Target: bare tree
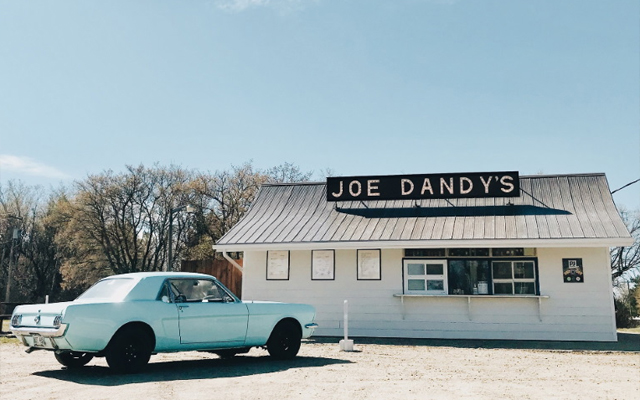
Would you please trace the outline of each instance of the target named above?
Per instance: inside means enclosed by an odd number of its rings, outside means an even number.
[[[110,171],[89,177],[83,181],[77,182],[73,197],[59,203],[57,211],[62,228],[56,238],[57,245],[64,253],[62,271],[66,280],[76,285],[86,286],[99,277],[116,273],[162,270],[167,264],[168,227],[170,211],[180,205],[189,203],[188,185],[193,173],[174,166],[166,168],[157,166],[151,168],[128,166],[125,173],[115,174]],[[179,256],[182,250],[181,239],[185,230],[186,215],[177,212],[173,217],[174,226],[173,233],[176,237],[174,255]]]
[[[264,173],[267,177],[267,182],[272,183],[282,183],[305,182],[309,181],[309,180],[313,174],[312,172],[302,172],[299,167],[289,162],[286,162],[268,169]]]
[[[213,173],[202,173],[197,175],[192,184],[194,206],[196,207],[195,222],[188,241],[190,247],[187,252],[187,256],[191,259],[210,259],[216,256],[212,249],[213,244],[231,229],[242,218],[249,208],[262,184],[267,183],[299,182],[308,181],[312,174],[311,172],[302,173],[300,168],[290,163],[286,163],[270,168],[265,171],[256,170],[250,161],[239,166],[232,166],[231,170],[217,171]]]
[[[634,239],[634,243],[630,246],[626,247],[616,247],[611,249],[610,253],[612,272],[612,278],[614,281],[624,275],[630,273],[636,276],[640,275],[640,210],[636,210],[632,212],[625,210],[621,210],[620,214],[629,231]]]
[[[46,216],[51,212],[51,201],[44,201],[43,189],[38,186],[27,186],[20,182],[11,181],[5,186],[0,186],[0,208],[2,213],[0,234],[2,238],[2,264],[3,278],[2,283],[3,295],[7,294],[6,288],[11,270],[11,285],[9,293],[9,301],[27,301],[44,300],[45,294],[55,295],[58,288],[56,284],[58,273],[58,267],[56,250],[54,244],[55,230],[47,221]]]
[[[239,166],[234,166],[229,170],[198,174],[192,183],[191,187],[194,193],[194,205],[197,210],[195,217],[195,227],[189,242],[192,246],[189,250],[189,258],[194,259],[212,259],[215,255],[211,246],[220,238],[234,225],[239,221],[249,208],[260,186],[269,179],[266,175],[254,169],[251,163],[246,163]]]

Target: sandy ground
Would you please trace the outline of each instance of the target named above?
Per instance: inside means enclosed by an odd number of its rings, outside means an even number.
[[[24,399],[119,399],[123,400],[232,399],[534,399],[640,399],[640,351],[526,349],[489,346],[479,347],[459,341],[453,347],[444,342],[433,345],[416,342],[386,340],[363,343],[356,340],[355,352],[341,352],[334,339],[304,341],[298,358],[291,361],[276,361],[269,358],[265,350],[253,349],[247,354],[225,361],[212,354],[192,352],[156,355],[144,372],[134,375],[114,375],[108,369],[104,358],[93,359],[86,367],[76,370],[65,370],[57,363],[51,353],[42,351],[26,354],[23,347],[14,343],[0,344],[0,398],[17,400]]]

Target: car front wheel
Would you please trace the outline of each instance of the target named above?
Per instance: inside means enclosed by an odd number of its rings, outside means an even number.
[[[302,336],[300,327],[290,321],[281,321],[274,329],[267,343],[267,350],[272,357],[279,359],[293,359],[297,354],[301,345],[301,336]]]
[[[151,344],[151,339],[146,332],[138,328],[125,328],[116,333],[109,344],[106,350],[106,360],[110,368],[117,373],[134,373],[139,371],[148,363],[152,351]]]
[[[71,368],[78,368],[83,366],[93,359],[93,355],[88,353],[76,352],[55,352],[54,355],[57,361],[64,366]]]

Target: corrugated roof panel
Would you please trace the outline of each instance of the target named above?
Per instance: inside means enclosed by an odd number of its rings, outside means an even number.
[[[574,205],[576,212],[576,217],[579,222],[584,237],[596,237],[595,232],[592,226],[584,204],[584,198],[587,194],[583,192],[583,187],[579,184],[585,177],[577,177],[575,180],[569,181],[570,191],[572,198],[572,202]]]
[[[297,230],[293,230],[285,237],[284,241],[289,242],[302,241],[319,221],[327,218],[328,214],[326,210],[328,203],[319,202],[314,200],[318,197],[322,197],[326,196],[326,187],[322,185],[313,186],[313,198],[310,202],[312,207],[309,207],[303,218],[299,221]]]
[[[600,232],[601,237],[614,237],[618,235],[617,230],[614,224],[608,223],[610,219],[604,200],[599,188],[600,184],[598,180],[593,180],[596,182],[591,182],[588,188],[591,200],[598,216],[599,224],[599,228],[596,232]]]
[[[443,199],[426,199],[418,201],[379,201],[330,203],[326,201],[326,187],[323,183],[266,185],[261,188],[253,205],[242,220],[218,241],[219,245],[237,244],[326,242],[407,241],[425,242],[430,240],[527,239],[626,238],[630,237],[616,210],[604,174],[521,177],[521,196],[513,198]]]
[[[619,215],[618,211],[615,205],[612,201],[604,201],[610,197],[610,189],[606,180],[602,179],[603,180],[598,181],[598,188],[600,191],[601,196],[600,197],[604,202],[604,208],[608,214],[609,218],[616,230],[617,235],[621,235],[628,234],[627,229]]]
[[[230,243],[248,243],[247,238],[257,231],[262,224],[264,219],[269,217],[271,212],[270,210],[273,202],[277,202],[280,197],[287,192],[277,190],[276,188],[267,186],[262,186],[257,195],[256,199],[242,220],[236,225],[221,240],[234,240]]]
[[[298,232],[300,228],[300,222],[305,216],[311,214],[309,208],[317,202],[313,202],[314,188],[307,185],[294,189],[295,193],[292,197],[293,201],[291,205],[287,205],[283,211],[283,214],[277,224],[275,224],[270,232],[265,232],[269,238],[269,242],[279,242],[286,241],[286,237],[294,230]]]
[[[274,237],[271,236],[272,233],[277,231],[281,223],[287,224],[289,218],[291,218],[293,209],[286,206],[296,201],[303,191],[303,188],[290,186],[280,197],[276,196],[267,211],[270,215],[266,216],[266,218],[262,218],[262,223],[259,229],[256,229],[246,241],[253,243],[270,243],[274,242]]]
[[[589,219],[591,226],[594,231],[594,237],[607,237],[607,232],[603,224],[603,222],[592,197],[592,186],[597,185],[596,179],[590,178],[592,179],[585,179],[580,181],[579,184],[583,193],[583,203]]]
[[[504,239],[508,238],[506,224],[506,217],[502,215],[497,215],[495,219],[495,238],[498,239]]]

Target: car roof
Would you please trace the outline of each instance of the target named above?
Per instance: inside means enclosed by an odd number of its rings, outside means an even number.
[[[174,278],[216,278],[212,276],[207,274],[188,272],[176,272],[158,271],[153,272],[141,272],[129,273],[114,275],[105,278],[103,279],[124,278],[142,279],[151,277]]]

